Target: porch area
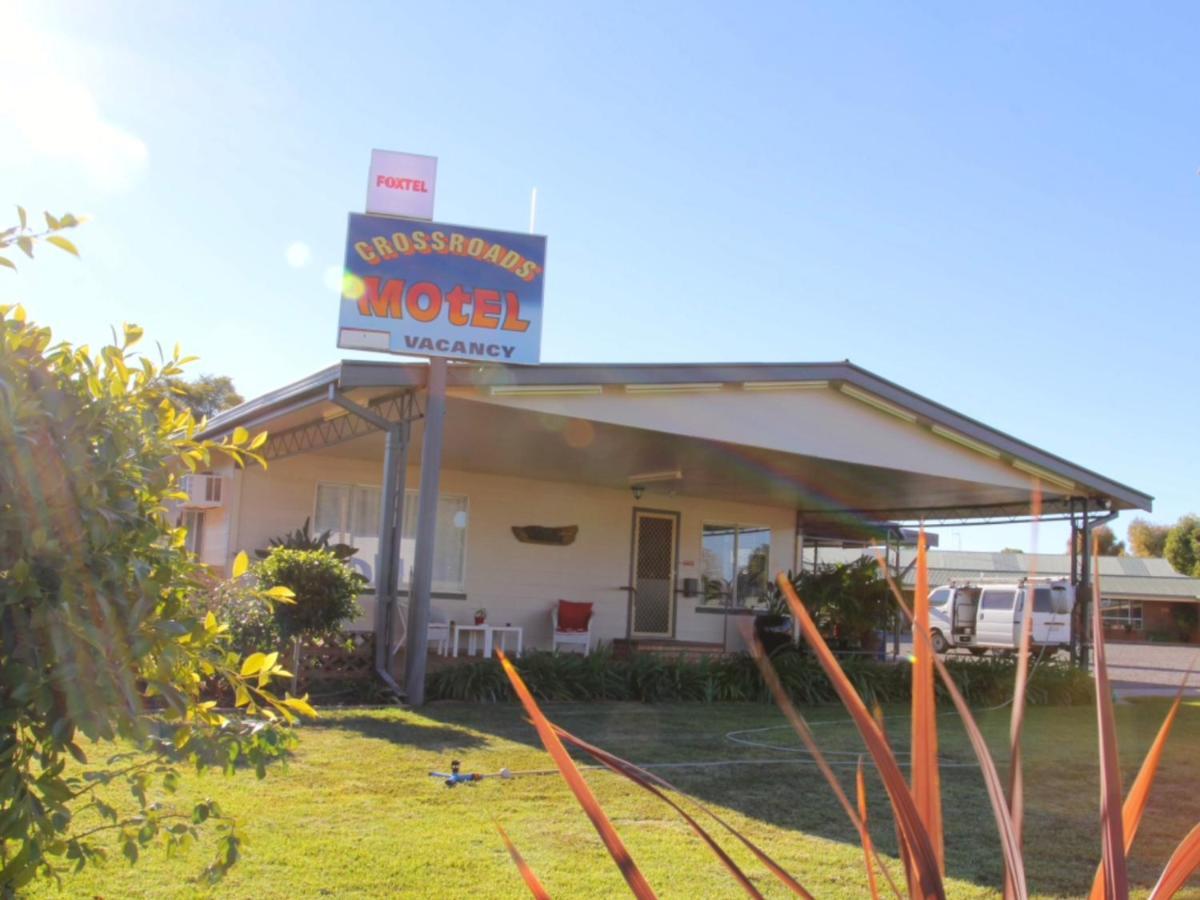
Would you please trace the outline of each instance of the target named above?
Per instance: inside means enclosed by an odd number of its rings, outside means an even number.
[[[1047,516],[1061,516],[1089,502],[1092,509],[1148,508],[1151,499],[959,415],[848,364],[766,365],[453,367],[449,371],[436,515],[430,619],[453,632],[482,613],[490,624],[519,630],[523,649],[550,649],[554,641],[552,612],[560,601],[591,605],[589,647],[703,657],[743,650],[742,624],[764,607],[774,573],[801,568],[807,540],[848,531],[869,533],[881,523],[1027,517],[1036,484]],[[205,511],[203,561],[225,569],[240,550],[253,550],[304,523],[358,549],[349,562],[374,585],[378,580],[381,519],[389,496],[399,521],[397,591],[382,606],[374,593],[363,596],[352,630],[377,633],[386,649],[386,672],[401,672],[418,521],[416,485],[421,482],[424,432],[421,405],[424,365],[345,362],[214,419],[208,435],[240,427],[269,430],[268,469],[222,470],[227,502]],[[393,475],[385,470],[385,426],[399,438]],[[452,665],[452,658],[432,653],[429,666]],[[384,486],[391,478],[402,487],[389,495]]]

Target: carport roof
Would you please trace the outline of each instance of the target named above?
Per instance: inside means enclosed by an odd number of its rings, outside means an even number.
[[[908,421],[962,447],[1009,463],[1026,474],[1043,479],[1051,489],[1093,499],[1100,506],[1112,509],[1131,508],[1150,510],[1153,497],[1011,436],[880,377],[847,361],[822,363],[561,364],[545,364],[533,367],[463,363],[448,366],[448,388],[475,388],[484,393],[507,394],[639,388],[662,390],[740,389],[748,391],[828,387],[893,416]],[[253,429],[326,401],[330,388],[372,395],[423,388],[429,367],[423,362],[406,362],[346,360],[222,413],[209,421],[201,436],[212,437],[241,426]]]

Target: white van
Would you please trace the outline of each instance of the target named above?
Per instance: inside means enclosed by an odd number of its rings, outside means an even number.
[[[1032,594],[1031,646],[1035,648],[1066,649],[1070,644],[1074,588],[1064,579],[1023,579],[1017,582],[952,584],[936,588],[929,594],[931,637],[935,652],[942,653],[957,647],[968,649],[977,656],[989,651],[1007,653],[1018,650],[1026,601]]]

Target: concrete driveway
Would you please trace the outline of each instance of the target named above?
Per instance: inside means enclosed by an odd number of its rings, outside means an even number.
[[[1190,678],[1186,692],[1189,696],[1200,697],[1200,645],[1183,645],[1119,642],[1106,643],[1109,677],[1117,697],[1138,696],[1173,696],[1194,660],[1197,668]],[[901,657],[912,653],[911,637],[905,634],[900,643]],[[1061,652],[1060,657],[1066,660],[1066,654]],[[888,649],[892,646],[889,640]]]

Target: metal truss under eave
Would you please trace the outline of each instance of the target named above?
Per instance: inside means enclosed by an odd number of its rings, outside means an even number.
[[[340,412],[332,417],[319,419],[270,435],[262,455],[268,460],[275,460],[301,453],[323,449],[381,430],[374,423],[349,412]],[[422,417],[414,390],[408,390],[369,401],[365,407],[385,420],[398,423],[416,421]]]
[[[1040,522],[1071,522],[1067,497],[1046,502],[1041,516],[1035,518],[1024,504],[1004,504],[966,505],[954,507],[934,507],[907,509],[846,510],[802,511],[802,520],[807,529],[818,535],[823,521],[848,525],[858,525],[865,533],[883,528],[885,523],[910,525],[923,522],[925,528],[953,526],[957,527],[1028,523],[1036,520]]]

